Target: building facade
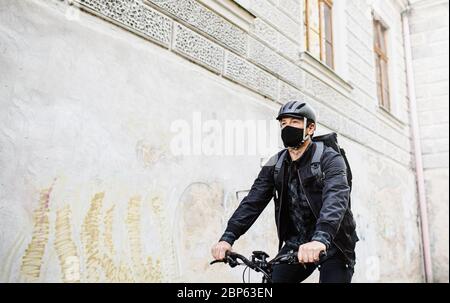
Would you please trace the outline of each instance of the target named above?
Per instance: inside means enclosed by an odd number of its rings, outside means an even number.
[[[352,210],[357,222],[358,241],[354,282],[422,282],[427,279],[424,252],[431,251],[433,281],[448,281],[448,1],[358,0],[67,0],[0,0],[0,138],[1,184],[0,213],[0,281],[94,282],[98,281],[199,282],[240,282],[242,272],[223,266],[209,266],[211,246],[221,235],[232,212],[246,194],[270,152],[252,151],[251,134],[230,147],[226,134],[227,126],[248,129],[274,119],[281,104],[293,99],[308,101],[319,113],[317,134],[336,132],[341,146],[345,149],[353,170]],[[271,203],[254,225],[235,245],[234,249],[248,256],[253,250],[265,250],[273,257],[278,246]],[[183,131],[189,139],[186,145],[173,144],[177,132]],[[424,180],[425,212],[420,207],[420,180]],[[418,178],[417,157],[423,162],[423,178]],[[411,111],[411,91],[415,92],[417,111]],[[408,17],[410,34],[405,36],[404,23]],[[410,119],[418,117],[417,134]],[[423,215],[430,230],[424,236]],[[413,72],[413,81],[408,81],[408,72]],[[308,281],[317,282],[317,272]],[[405,38],[412,46],[405,49]],[[243,152],[238,147],[247,144]]]
[[[435,281],[448,281],[448,232],[438,233],[437,230],[446,230],[448,225],[448,199],[449,195],[447,182],[448,178],[448,170],[449,146],[448,142],[449,132],[448,85],[448,1],[415,1],[411,3],[410,25],[411,47],[414,75],[415,89],[418,117],[420,132],[419,136],[422,148],[423,168],[427,203],[429,214],[430,240],[433,276]]]

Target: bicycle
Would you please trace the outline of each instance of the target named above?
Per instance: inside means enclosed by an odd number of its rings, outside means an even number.
[[[232,268],[245,265],[246,267],[243,272],[242,279],[245,284],[245,271],[249,268],[257,272],[261,272],[263,275],[262,279],[262,283],[272,283],[272,271],[274,265],[283,264],[301,264],[298,262],[297,251],[291,250],[287,253],[279,256],[269,261],[266,260],[270,257],[266,252],[262,251],[252,251],[251,261],[245,257],[235,252],[227,251],[225,255],[225,259],[221,260],[217,260],[210,262],[210,266],[216,263],[223,263],[228,264]],[[320,254],[320,258],[327,254],[323,252]],[[302,263],[302,264],[306,269],[306,265]]]

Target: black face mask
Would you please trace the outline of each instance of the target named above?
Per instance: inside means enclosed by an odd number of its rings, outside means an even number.
[[[290,126],[285,126],[281,131],[281,137],[283,141],[285,147],[297,148],[301,146],[307,138],[303,139],[304,133],[304,129],[302,129]]]

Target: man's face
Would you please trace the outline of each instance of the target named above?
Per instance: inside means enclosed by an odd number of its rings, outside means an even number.
[[[283,117],[280,121],[280,125],[281,129],[289,125],[289,126],[298,128],[303,129],[304,127],[304,120],[300,118],[288,117]],[[307,129],[307,131],[306,129],[307,134],[312,135],[314,132],[315,127],[315,123],[311,123]]]

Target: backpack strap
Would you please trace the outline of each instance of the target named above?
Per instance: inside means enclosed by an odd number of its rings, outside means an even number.
[[[348,184],[350,186],[350,190],[351,192],[352,184],[352,172],[344,149],[340,148],[340,151],[346,165],[347,178]]]
[[[274,167],[274,184],[276,184],[278,177],[280,171],[287,153],[287,149],[284,149],[280,154]],[[276,186],[274,186],[274,197],[276,197]]]
[[[323,154],[325,148],[324,143],[320,141],[316,141],[315,144],[316,144],[316,148],[311,162],[311,169],[312,173],[316,178],[320,183],[322,180],[322,176],[321,163],[321,158]]]

